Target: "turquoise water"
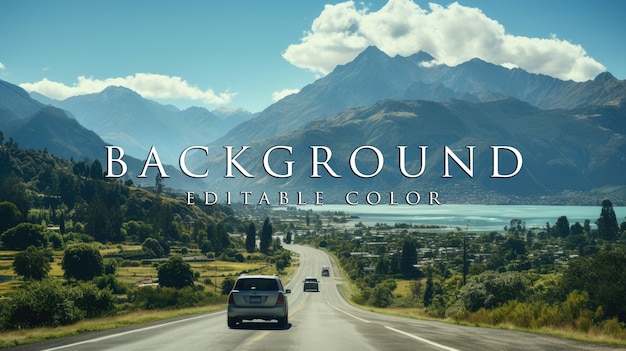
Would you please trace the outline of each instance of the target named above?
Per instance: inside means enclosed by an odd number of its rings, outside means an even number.
[[[370,206],[330,205],[325,205],[313,208],[313,212],[342,211],[360,217],[353,220],[368,225],[379,223],[393,224],[397,223],[428,224],[442,225],[470,231],[502,231],[505,226],[509,226],[512,219],[520,219],[526,222],[526,228],[543,228],[548,221],[552,227],[560,216],[566,216],[571,225],[578,221],[582,225],[586,219],[590,219],[592,228],[595,228],[595,221],[600,216],[601,206],[544,206],[522,205],[448,205],[432,206],[422,205],[414,206],[402,205],[390,206],[386,205]],[[614,207],[618,223],[625,221],[626,207]]]

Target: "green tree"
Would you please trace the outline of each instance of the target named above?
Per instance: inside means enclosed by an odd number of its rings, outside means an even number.
[[[86,177],[89,173],[89,166],[83,161],[79,161],[73,165],[73,171],[74,175],[81,177]]]
[[[44,251],[33,246],[29,246],[26,250],[20,252],[15,255],[12,265],[16,274],[22,276],[27,280],[31,279],[40,280],[46,277],[51,268],[49,260]]]
[[[46,234],[42,227],[42,226],[29,223],[21,223],[16,226],[4,232],[0,237],[0,241],[5,248],[11,250],[24,250],[30,246],[41,247],[46,247],[48,243],[48,239]]]
[[[500,253],[507,261],[518,259],[518,256],[525,255],[526,253],[525,241],[519,238],[512,237],[508,237],[504,243],[500,247]]]
[[[268,253],[272,240],[272,226],[268,217],[266,217],[263,224],[260,237],[260,251],[264,253]]]
[[[176,221],[174,217],[174,214],[170,205],[162,205],[160,209],[161,209],[158,219],[159,227],[165,240],[180,240],[180,232],[175,225]]]
[[[256,247],[256,230],[255,226],[253,222],[250,222],[247,229],[246,234],[246,239],[245,243],[247,253],[252,253],[255,251]]]
[[[163,193],[164,186],[163,183],[163,179],[160,174],[158,172],[155,178],[155,183],[156,193],[159,194],[159,195]]]
[[[4,202],[0,202],[0,234],[8,229],[13,227],[23,221],[23,215],[14,203],[6,201],[2,201]]]
[[[607,240],[611,240],[615,239],[619,230],[616,215],[614,211],[613,206],[611,200],[605,199],[602,203],[602,207],[600,215],[596,222],[598,229],[598,236],[602,239]]]
[[[220,253],[224,251],[226,249],[230,247],[230,240],[225,224],[220,222],[216,227],[218,240],[219,240],[219,246],[220,250],[219,251]]]
[[[146,211],[143,207],[141,198],[135,193],[132,193],[129,197],[124,204],[124,213],[126,220],[131,221],[140,221],[144,220],[146,215]]]
[[[385,254],[381,254],[383,255],[380,255],[376,263],[375,269],[375,273],[378,274],[386,275],[390,273],[391,271],[391,259]]]
[[[28,214],[33,202],[31,195],[31,192],[27,191],[27,187],[24,181],[12,172],[4,179],[5,174],[0,174],[0,198],[16,205],[20,212],[24,217]],[[0,157],[5,153],[0,150]],[[2,162],[1,158],[0,163]]]
[[[103,169],[101,162],[97,159],[93,161],[90,172],[90,178],[98,180],[100,180],[104,178],[104,174]]]
[[[126,229],[126,233],[131,238],[129,239],[141,242],[145,241],[153,232],[153,226],[144,222],[140,221],[131,220],[131,221],[125,223],[123,227]]]
[[[293,235],[291,231],[288,231],[285,238],[285,243],[287,244],[291,244],[293,239],[292,237]]]
[[[162,287],[170,287],[178,289],[194,285],[194,278],[193,271],[190,265],[183,261],[182,257],[174,256],[169,258],[166,262],[159,266],[158,271],[159,285]]]
[[[231,277],[227,277],[222,281],[221,286],[221,294],[224,295],[228,295],[234,286],[235,282],[235,279]]]
[[[96,276],[102,275],[104,270],[104,266],[102,257],[99,251],[92,245],[83,243],[79,243],[67,247],[64,253],[62,264],[62,268],[64,271],[64,276],[68,279],[73,278],[86,281],[92,279]]]
[[[569,222],[566,216],[560,216],[557,220],[557,221],[554,228],[553,229],[555,232],[555,236],[560,237],[567,237],[570,233],[570,227]]]
[[[563,276],[563,286],[565,291],[572,291],[577,290],[587,292],[593,311],[600,306],[608,318],[618,317],[621,322],[626,322],[626,300],[623,299],[626,294],[626,250],[622,247],[615,247],[609,250],[602,250],[592,256],[579,257],[571,260],[568,264],[567,269]]]
[[[423,303],[425,307],[429,307],[432,303],[434,295],[434,286],[433,279],[431,275],[428,276],[426,283],[426,287],[424,293],[423,299]]]
[[[213,222],[209,222],[206,228],[206,237],[207,241],[205,244],[206,248],[203,248],[203,252],[206,252],[211,251],[216,252],[217,250],[216,244],[218,240],[217,235],[217,231],[216,226]]]
[[[107,243],[112,231],[112,227],[109,212],[106,206],[98,194],[95,194],[90,203],[88,209],[87,222],[85,228],[86,232],[90,235],[97,241],[101,243]]]
[[[410,279],[418,277],[418,272],[415,266],[413,266],[417,264],[417,245],[414,240],[408,238],[404,238],[402,246],[402,251],[400,255],[399,265],[400,273],[406,278]]]
[[[159,241],[153,238],[147,238],[142,244],[142,250],[145,256],[150,258],[154,258],[163,257],[165,253],[163,248],[159,242]]]

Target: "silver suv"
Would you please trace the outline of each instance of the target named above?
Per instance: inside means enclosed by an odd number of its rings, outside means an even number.
[[[252,320],[256,319],[269,320],[277,320],[280,327],[286,327],[288,322],[288,304],[286,294],[291,293],[290,289],[284,289],[281,281],[277,276],[267,275],[242,275],[236,281],[233,288],[229,294],[228,300],[227,321],[229,327],[233,328],[244,320]]]

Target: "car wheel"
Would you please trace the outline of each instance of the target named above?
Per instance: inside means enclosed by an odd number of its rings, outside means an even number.
[[[285,328],[287,327],[288,321],[288,317],[286,316],[282,318],[278,318],[278,323],[280,327]]]
[[[232,317],[228,317],[227,319],[227,323],[229,328],[233,328],[235,327],[237,322],[236,318]]]

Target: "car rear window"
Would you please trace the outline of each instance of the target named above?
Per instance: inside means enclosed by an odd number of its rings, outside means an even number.
[[[275,291],[279,289],[278,285],[275,279],[253,278],[248,278],[244,279],[239,279],[236,284],[234,288],[236,290],[243,291],[252,290]]]

